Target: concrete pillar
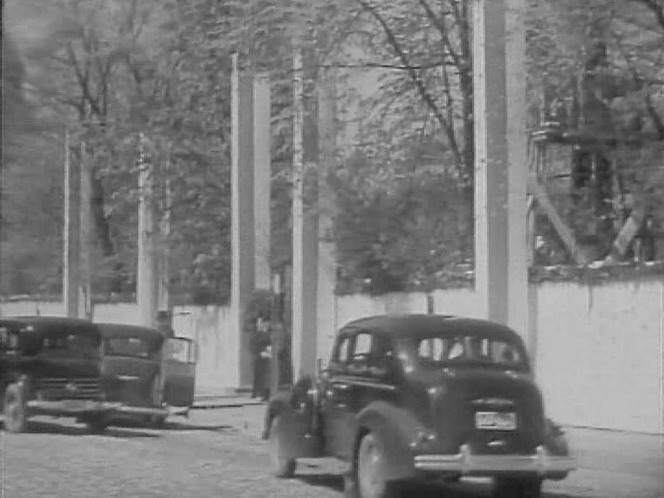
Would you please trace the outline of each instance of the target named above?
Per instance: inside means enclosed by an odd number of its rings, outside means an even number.
[[[319,179],[319,204],[317,286],[316,320],[317,348],[316,358],[322,360],[325,364],[329,359],[329,352],[337,329],[336,316],[336,257],[334,244],[330,239],[333,227],[333,218],[335,210],[335,200],[325,181],[326,173],[334,167],[335,161],[337,128],[336,123],[336,88],[333,71],[326,69],[319,74],[318,99]]]
[[[255,255],[254,250],[254,206],[253,177],[254,173],[253,134],[253,86],[251,76],[240,74],[238,66],[238,57],[236,53],[232,59],[231,92],[231,156],[232,238],[231,255],[232,259],[231,290],[231,327],[229,341],[237,359],[237,364],[233,378],[219,380],[225,384],[243,388],[249,386],[252,377],[248,335],[243,332],[243,311],[247,304],[254,286]]]
[[[78,301],[78,317],[82,318],[91,319],[93,314],[92,304],[92,262],[94,242],[92,211],[92,185],[93,177],[92,162],[88,160],[85,148],[85,144],[81,144],[80,179],[80,197],[79,256]]]
[[[526,206],[527,156],[525,98],[525,29],[523,23],[525,0],[474,0],[474,60],[476,169],[475,174],[475,267],[476,289],[486,317],[507,324],[525,336],[528,332],[528,298],[526,232]]]
[[[316,369],[317,338],[316,321],[317,289],[318,228],[317,217],[313,215],[315,211],[305,204],[305,182],[307,178],[304,162],[304,114],[302,53],[298,50],[294,53],[293,64],[293,190],[292,219],[293,229],[292,233],[293,253],[292,288],[292,350],[293,372],[295,381],[303,376],[314,374]]]
[[[137,279],[137,301],[141,325],[150,327],[154,325],[156,316],[158,296],[158,281],[157,270],[158,260],[156,252],[156,237],[157,225],[155,221],[154,170],[151,159],[147,157],[147,144],[146,137],[141,133],[140,138],[140,152],[138,181],[139,195],[138,230],[138,256]]]
[[[271,218],[270,213],[271,201],[271,156],[270,152],[271,138],[271,109],[270,82],[268,74],[259,74],[254,76],[253,83],[253,161],[254,165],[253,188],[254,230],[254,288],[259,289],[271,289],[270,242]]]
[[[63,299],[66,316],[73,318],[79,317],[79,306],[78,302],[79,292],[80,220],[80,167],[73,166],[71,162],[69,132],[65,133],[64,186],[64,246],[63,269]]]
[[[157,306],[158,310],[171,310],[170,289],[170,244],[172,199],[171,185],[170,180],[166,177],[164,181],[163,190],[163,195],[160,201],[159,244],[157,249],[158,253],[157,274],[158,281],[157,286]]]

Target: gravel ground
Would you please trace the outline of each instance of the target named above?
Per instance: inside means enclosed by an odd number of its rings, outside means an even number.
[[[266,445],[243,431],[247,415],[241,408],[193,410],[189,419],[175,417],[165,430],[156,430],[140,427],[111,427],[102,435],[89,435],[84,427],[65,420],[35,419],[30,433],[17,435],[0,432],[0,498],[81,497],[164,497],[311,498],[343,498],[338,464],[328,460],[312,460],[299,463],[298,477],[286,481],[270,477]],[[653,438],[643,441],[630,436],[631,446],[619,437],[602,442],[589,431],[569,434],[581,445],[579,453],[582,468],[565,481],[545,484],[546,498],[660,498],[664,496],[660,463],[643,454],[643,444],[652,444]],[[479,497],[488,496],[489,485],[472,483],[458,488],[420,488],[415,496]]]

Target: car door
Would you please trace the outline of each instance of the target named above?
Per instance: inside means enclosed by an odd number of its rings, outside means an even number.
[[[341,330],[338,335],[326,373],[325,388],[321,409],[323,432],[325,441],[326,453],[333,456],[339,456],[343,446],[339,439],[339,435],[343,428],[348,400],[347,391],[349,387],[347,380],[347,370],[351,352],[353,337],[352,332]]]
[[[192,339],[179,337],[173,337],[165,340],[162,358],[163,392],[163,399],[165,404],[175,407],[191,407],[194,401],[196,358],[196,345]]]
[[[348,333],[348,358],[344,366],[344,371],[331,382],[332,402],[335,414],[331,437],[335,439],[335,455],[344,458],[349,458],[352,454],[354,438],[356,431],[356,416],[374,397],[374,386],[371,365],[375,339],[373,333],[363,330],[355,330]]]

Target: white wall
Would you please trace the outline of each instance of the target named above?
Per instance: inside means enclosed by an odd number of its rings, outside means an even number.
[[[531,285],[534,304],[531,308],[536,335],[533,341],[527,331],[518,331],[533,346],[537,380],[542,388],[548,411],[553,418],[562,424],[655,433],[664,433],[664,281],[653,279],[639,282],[618,282],[595,285],[555,282]],[[377,297],[358,295],[338,297],[336,301],[337,327],[359,317],[388,312],[426,312],[426,294],[414,293],[408,295],[394,294]],[[474,291],[470,289],[437,290],[434,294],[435,312],[482,318]],[[329,342],[326,331],[325,344]]]
[[[658,433],[664,433],[664,281],[653,279],[637,282],[618,282],[596,285],[556,282],[532,285],[534,322],[536,332],[534,360],[537,378],[543,390],[547,409],[553,418],[563,424]],[[174,327],[177,333],[197,341],[200,353],[197,371],[198,391],[212,393],[235,387],[230,385],[236,363],[228,331],[231,324],[228,307],[199,307],[189,306],[174,309]],[[427,299],[425,293],[395,293],[379,297],[362,295],[341,296],[321,302],[326,308],[320,312],[329,320],[319,322],[317,352],[326,363],[335,331],[351,320],[376,314],[426,311]],[[478,317],[479,309],[473,289],[437,290],[434,294],[435,312]],[[1,303],[2,315],[33,314],[63,316],[62,303],[25,302]],[[138,323],[138,311],[135,304],[95,305],[95,320]]]
[[[564,424],[664,433],[664,379],[663,375],[664,351],[662,326],[664,287],[662,281],[653,280],[644,282],[624,282],[593,286],[564,283],[545,283],[537,287],[537,339],[536,372],[552,417]]]

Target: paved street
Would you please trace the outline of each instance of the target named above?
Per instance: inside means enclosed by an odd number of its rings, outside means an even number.
[[[299,477],[290,481],[270,478],[265,444],[237,430],[244,424],[244,412],[238,408],[194,410],[189,420],[177,416],[166,430],[155,430],[138,427],[113,427],[105,435],[89,435],[83,427],[64,420],[37,419],[31,433],[16,435],[0,432],[0,479],[3,498],[75,497],[170,497],[307,498],[342,498],[341,482],[335,462],[309,461],[300,466]],[[603,435],[598,439],[595,431],[573,430],[572,434],[583,467],[565,482],[546,484],[546,498],[662,498],[664,486],[661,480],[662,461],[656,461],[661,449],[658,438],[616,434]],[[443,496],[463,498],[488,496],[488,485],[474,483],[457,490],[437,488],[419,491],[417,496]]]

